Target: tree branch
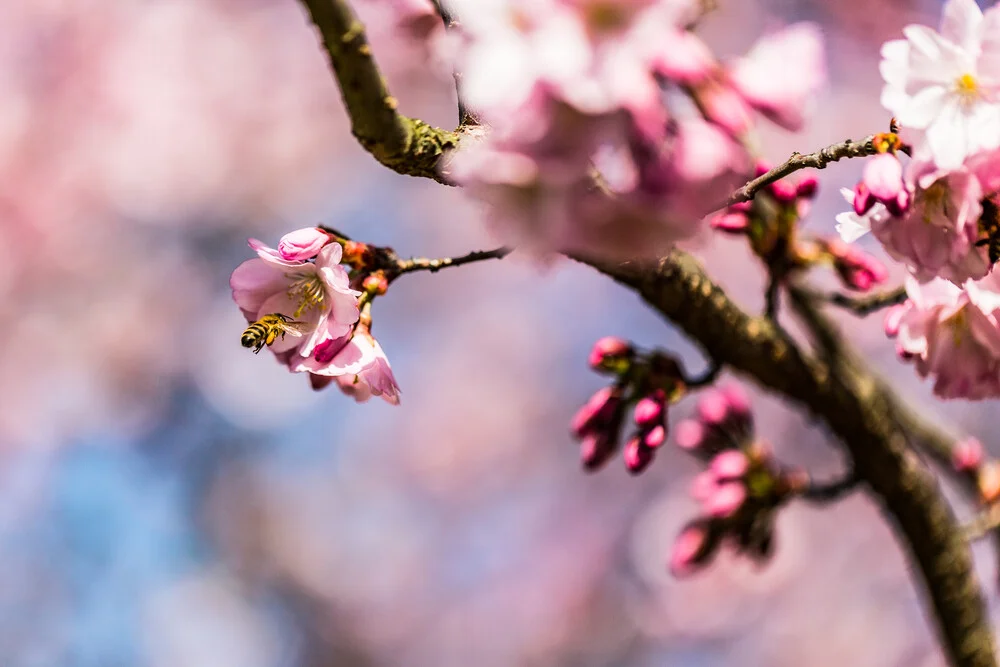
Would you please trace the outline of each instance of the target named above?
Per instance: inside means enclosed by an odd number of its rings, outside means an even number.
[[[422,121],[410,118],[398,112],[396,99],[391,96],[371,52],[363,26],[345,0],[299,0],[307,9],[312,21],[319,30],[352,125],[352,132],[362,146],[383,165],[401,174],[431,178],[442,183],[448,182],[438,170],[439,161],[445,151],[457,145],[459,133],[433,127]]]
[[[848,358],[833,364],[803,355],[794,342],[767,318],[748,316],[715,285],[691,256],[676,250],[654,266],[631,263],[618,265],[595,261],[586,262],[621,283],[636,290],[650,305],[700,343],[710,356],[805,407],[822,420],[839,436],[851,454],[858,476],[881,500],[925,584],[945,649],[953,664],[962,667],[995,667],[993,636],[981,591],[973,570],[970,552],[953,514],[930,471],[909,448],[899,422],[899,407],[890,389]]]
[[[710,358],[754,379],[762,385],[802,405],[826,422],[850,452],[858,479],[868,485],[882,503],[925,586],[947,656],[956,667],[996,667],[993,637],[982,593],[973,571],[969,548],[932,474],[908,446],[906,425],[934,433],[899,406],[891,390],[874,377],[850,354],[838,354],[839,340],[823,358],[807,357],[772,320],[746,314],[712,281],[692,257],[676,250],[654,265],[637,263],[616,264],[580,259],[641,295],[648,304],[699,342]],[[378,160],[399,172],[443,180],[435,168],[444,148],[455,144],[456,135],[395,114],[395,102],[387,94],[358,22],[342,0],[302,0],[321,31],[358,139]],[[760,188],[805,167],[822,169],[831,161],[874,154],[871,136],[860,142],[847,141],[808,155],[793,155],[787,162],[746,184],[732,195],[729,204],[750,200]],[[414,150],[430,137],[431,150]],[[378,117],[369,121],[362,117],[372,109]]]
[[[727,202],[727,207],[738,203],[752,200],[758,191],[768,185],[804,168],[824,169],[829,163],[838,161],[845,158],[863,157],[875,154],[876,150],[873,142],[874,134],[858,142],[849,139],[841,143],[832,145],[810,154],[804,154],[794,153],[789,159],[760,176],[750,181],[732,194]]]

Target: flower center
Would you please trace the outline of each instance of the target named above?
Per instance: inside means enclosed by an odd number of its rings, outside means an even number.
[[[951,220],[949,213],[950,205],[948,188],[943,180],[939,180],[921,192],[921,199],[923,214],[922,219],[924,223],[929,225],[942,216],[947,220]]]
[[[319,309],[325,301],[325,288],[318,274],[314,273],[295,273],[287,275],[295,280],[287,290],[288,297],[293,301],[297,301],[298,305],[293,317],[297,319],[306,311],[312,309]]]
[[[964,307],[945,321],[951,330],[952,335],[953,345],[957,348],[961,346],[967,327],[966,316]]]
[[[968,105],[973,103],[982,95],[978,83],[973,75],[969,73],[965,73],[955,81],[955,89],[962,103]]]
[[[618,2],[611,0],[595,0],[590,2],[585,11],[585,23],[595,33],[607,33],[619,31],[627,27],[630,17],[630,12]]]

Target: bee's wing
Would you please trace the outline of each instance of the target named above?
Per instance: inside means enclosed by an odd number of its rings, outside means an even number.
[[[291,321],[286,321],[281,326],[285,333],[298,337],[305,335],[308,330],[308,326],[305,322]]]

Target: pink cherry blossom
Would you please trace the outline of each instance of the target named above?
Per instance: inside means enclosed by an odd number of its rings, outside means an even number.
[[[1000,396],[1000,279],[995,272],[981,281],[966,281],[963,289],[940,278],[922,285],[911,277],[906,282],[908,298],[898,316],[897,342],[906,359],[914,363],[917,371],[922,377],[933,376],[935,394],[943,398],[961,398],[978,399]]]
[[[887,42],[882,48],[881,73],[886,83],[882,95],[882,103],[897,119],[903,128],[913,130],[917,155],[928,155],[941,169],[957,169],[966,158],[981,150],[1000,146],[1000,9],[992,8],[984,14],[974,0],[949,0],[944,6],[939,32],[918,24],[904,28],[905,39]]]
[[[340,337],[327,339],[317,345],[309,357],[298,359],[292,370],[298,372],[309,372],[314,376],[334,378],[343,392],[355,398],[357,402],[366,402],[372,396],[379,396],[389,403],[395,405],[399,403],[399,388],[386,355],[366,324],[360,322],[352,332]]]
[[[279,338],[270,347],[293,371],[298,359],[311,357],[315,347],[324,341],[342,336],[349,332],[359,317],[358,298],[361,293],[350,288],[347,269],[339,264],[343,250],[338,243],[331,243],[318,252],[314,262],[284,259],[277,250],[268,247],[255,239],[250,239],[250,246],[257,251],[258,258],[248,260],[235,269],[230,280],[233,298],[250,323],[268,314],[280,313],[299,323],[304,336]]]
[[[809,23],[799,23],[765,36],[756,43],[748,54],[734,63],[730,70],[730,79],[743,98],[770,119],[789,130],[801,129],[809,108],[815,103],[816,95],[825,83],[826,71],[821,35],[817,26]]]
[[[909,165],[906,179],[908,188],[912,193],[909,208],[899,216],[894,215],[881,203],[873,204],[862,216],[852,211],[837,215],[837,230],[845,242],[852,242],[870,230],[883,245],[891,257],[904,263],[921,281],[941,276],[958,284],[985,276],[989,269],[986,249],[975,245],[980,235],[978,221],[982,211],[980,202],[984,192],[977,177],[966,169],[944,173],[928,160],[916,160]],[[857,193],[842,189],[846,199],[856,208]]]

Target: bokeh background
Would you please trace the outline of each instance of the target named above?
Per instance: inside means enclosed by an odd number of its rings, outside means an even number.
[[[408,255],[445,256],[492,245],[478,209],[455,190],[386,172],[354,144],[313,28],[296,0],[7,0],[0,4],[0,516],[0,662],[4,667],[651,666],[916,666],[944,664],[918,591],[877,505],[860,493],[828,509],[794,504],[779,516],[776,557],[763,569],[725,555],[710,570],[690,580],[674,581],[665,566],[671,540],[696,509],[686,490],[696,466],[677,452],[667,452],[640,478],[630,478],[617,460],[594,476],[583,475],[565,425],[577,406],[602,384],[584,365],[592,340],[610,333],[677,350],[695,371],[703,364],[695,349],[634,297],[586,268],[565,262],[543,270],[519,257],[401,280],[375,308],[375,329],[402,385],[402,406],[356,405],[334,390],[314,394],[303,377],[287,374],[266,354],[255,357],[237,344],[244,323],[229,297],[228,274],[249,255],[247,235],[274,243],[285,231],[320,222]],[[807,131],[794,136],[762,128],[771,159],[886,128],[877,69],[878,46],[912,21],[936,24],[939,1],[723,0],[702,31],[723,56],[740,54],[764,29],[802,18],[826,28],[831,82]],[[414,25],[402,32],[386,1],[360,2],[379,56],[405,112],[450,127],[456,118],[452,86]],[[904,394],[956,435],[977,434],[993,449],[991,403],[940,403],[894,357],[876,315],[863,323],[845,319],[856,342]],[[844,464],[823,429],[769,396],[754,392],[758,429],[784,459],[832,479]],[[697,250],[747,308],[760,308],[761,273],[735,241],[705,238]],[[831,234],[841,186],[854,184],[859,164],[830,167],[810,227]],[[995,558],[981,548],[978,565],[994,600]],[[673,412],[674,422],[693,408],[688,399]]]

